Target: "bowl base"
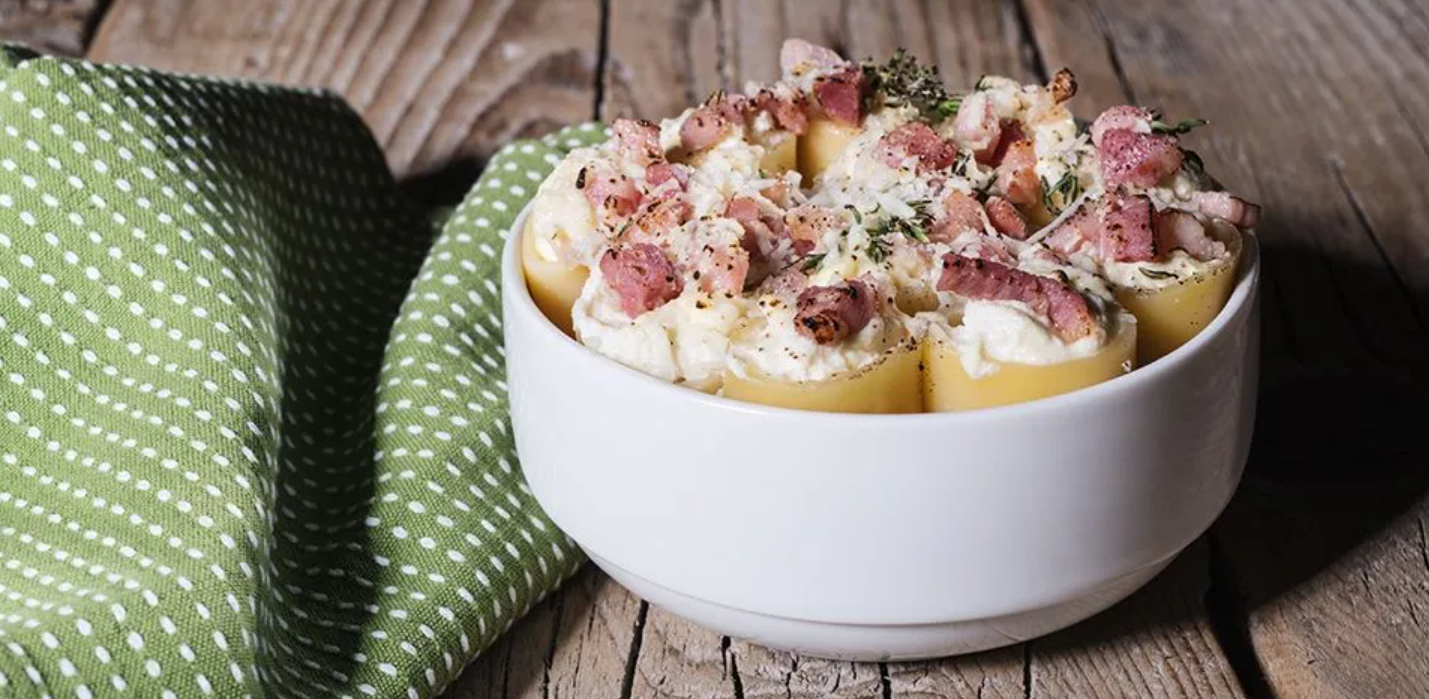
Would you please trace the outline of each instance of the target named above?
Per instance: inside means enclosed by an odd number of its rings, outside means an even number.
[[[591,559],[609,576],[641,598],[705,628],[771,648],[827,659],[854,661],[919,660],[972,653],[1015,644],[1068,627],[1114,605],[1145,584],[1167,566],[1173,557],[1102,583],[1074,599],[1044,607],[1001,616],[927,624],[887,625],[831,623],[801,620],[746,611],[690,597],[633,574],[587,551]]]

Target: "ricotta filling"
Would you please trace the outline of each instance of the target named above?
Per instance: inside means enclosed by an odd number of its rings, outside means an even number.
[[[605,282],[599,266],[595,266],[572,310],[574,328],[578,339],[593,350],[626,366],[666,381],[687,386],[708,393],[716,393],[722,386],[730,335],[744,314],[746,302],[738,297],[704,294],[692,285],[686,285],[681,295],[660,307],[632,319],[622,310],[619,297]]]
[[[731,339],[729,350],[729,366],[734,375],[747,380],[772,380],[784,382],[816,382],[858,372],[880,363],[888,352],[900,348],[900,341],[911,341],[908,329],[894,319],[876,316],[863,329],[836,345],[821,345],[798,333],[794,321],[796,310],[793,303],[771,294],[760,299]]]
[[[957,325],[951,325],[945,315],[934,313],[928,325],[928,336],[955,350],[966,374],[974,378],[983,378],[996,372],[1002,363],[1049,365],[1087,357],[1096,353],[1105,345],[1106,331],[1101,329],[1071,343],[1065,343],[1053,333],[1049,325],[1021,301],[972,300],[961,304],[961,319]]]

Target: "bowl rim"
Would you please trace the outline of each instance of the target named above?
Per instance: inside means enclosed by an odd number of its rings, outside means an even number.
[[[1237,279],[1229,299],[1209,324],[1185,344],[1147,365],[1100,383],[1061,394],[1014,404],[965,411],[879,414],[825,412],[770,406],[708,394],[658,379],[602,355],[565,334],[536,307],[528,289],[520,259],[520,237],[534,201],[526,204],[502,234],[504,241],[500,260],[503,307],[538,319],[536,332],[546,341],[553,341],[572,363],[611,373],[611,380],[636,382],[647,390],[662,392],[672,400],[687,400],[716,410],[784,420],[812,420],[866,426],[962,423],[1024,419],[1036,414],[1075,411],[1115,393],[1129,391],[1174,371],[1202,352],[1213,339],[1226,332],[1232,321],[1253,300],[1259,283],[1261,258],[1257,237],[1252,231],[1241,230],[1242,253],[1236,271]]]

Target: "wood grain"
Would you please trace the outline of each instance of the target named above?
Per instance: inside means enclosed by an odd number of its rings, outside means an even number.
[[[671,117],[716,89],[740,91],[748,81],[771,81],[779,76],[778,51],[784,37],[799,37],[834,47],[849,58],[885,58],[901,46],[925,62],[936,64],[951,85],[971,85],[983,74],[996,73],[1029,80],[1036,79],[1031,52],[1022,40],[1015,12],[1006,3],[855,0],[836,2],[737,0],[611,0],[609,54],[601,114],[607,118],[632,115],[648,118]]]
[[[141,63],[161,68],[328,87],[342,94],[364,115],[399,175],[427,172],[455,164],[476,177],[474,163],[514,137],[545,132],[559,125],[593,117],[600,30],[600,0],[305,0],[301,3],[281,0],[115,0],[89,52],[94,59]]]
[[[107,4],[99,0],[0,0],[0,41],[24,43],[42,53],[75,56],[82,55],[92,27],[96,25]]]
[[[1255,450],[1242,489],[1215,532],[1216,548],[1242,606],[1249,610],[1247,634],[1269,690],[1279,697],[1404,697],[1429,695],[1429,561],[1424,536],[1429,439],[1410,423],[1426,413],[1424,366],[1429,350],[1424,320],[1429,299],[1429,242],[1421,227],[1429,211],[1421,192],[1429,172],[1426,123],[1429,118],[1429,65],[1422,49],[1429,30],[1422,4],[1407,2],[1221,2],[1214,13],[1184,5],[1150,8],[1134,3],[1078,3],[1077,12],[1050,2],[1030,2],[1033,23],[1050,60],[1116,54],[1121,82],[1144,103],[1162,106],[1171,116],[1207,116],[1216,124],[1210,135],[1191,138],[1213,172],[1267,206],[1260,232],[1267,264],[1266,362]],[[1086,32],[1085,17],[1096,17],[1100,32]]]
[[[1196,542],[1151,584],[1108,612],[1058,634],[1032,642],[1031,685],[1028,696],[1054,698],[1119,696],[1163,699],[1190,697],[1210,699],[1246,696],[1207,621],[1206,597],[1210,582],[1208,548],[1203,542]]]
[[[634,648],[644,634],[645,610],[643,603],[590,566],[512,627],[502,639],[478,658],[442,695],[450,699],[606,699],[629,695]]]

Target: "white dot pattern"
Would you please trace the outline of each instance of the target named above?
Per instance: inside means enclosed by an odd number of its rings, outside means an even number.
[[[579,565],[579,553],[536,506],[522,480],[506,415],[497,261],[502,235],[542,178],[568,149],[604,139],[602,128],[588,124],[500,150],[471,196],[437,226],[400,195],[370,134],[342,100],[324,93],[47,58],[10,47],[0,62],[0,530],[0,695],[53,697],[434,696],[478,652]]]

